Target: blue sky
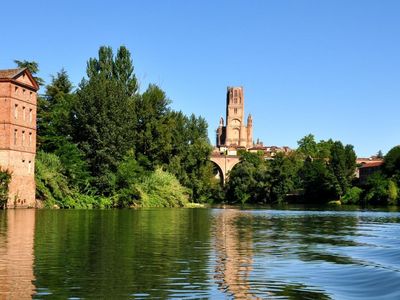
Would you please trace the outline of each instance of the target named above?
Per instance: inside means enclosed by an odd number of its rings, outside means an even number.
[[[312,132],[318,140],[331,138],[353,145],[359,157],[373,155],[380,149],[385,153],[400,142],[400,1],[337,0],[327,1],[312,0],[208,1],[173,0],[145,1],[7,1],[2,4],[2,26],[0,54],[0,69],[14,67],[13,59],[36,60],[40,65],[40,74],[48,83],[51,75],[65,67],[76,87],[85,74],[86,60],[97,55],[98,46],[108,45],[114,48],[124,45],[130,49],[142,92],[150,82],[158,84],[173,102],[172,107],[187,114],[193,113],[205,117],[209,124],[209,138],[213,142],[220,115],[225,115],[225,94],[227,86],[244,85],[246,113],[253,113],[254,138],[259,137],[265,144],[296,147],[298,139]]]

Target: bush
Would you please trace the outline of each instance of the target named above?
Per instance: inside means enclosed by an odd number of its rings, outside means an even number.
[[[11,178],[11,174],[8,170],[4,170],[0,169],[0,209],[6,207],[8,199],[8,193],[9,189],[8,188]]]
[[[76,193],[74,195],[66,197],[62,203],[62,208],[86,209],[101,208],[99,209],[111,208],[113,203],[113,202],[111,198],[96,196],[81,194]]]
[[[138,203],[141,207],[182,207],[187,205],[190,193],[188,189],[182,186],[174,175],[162,170],[161,168],[158,168],[147,177],[142,179],[142,181],[135,185],[139,196]]]
[[[342,197],[341,202],[344,204],[358,204],[360,200],[363,190],[360,188],[356,187],[352,187],[352,188],[348,190],[344,196]]]
[[[45,201],[45,205],[52,208],[55,204],[62,207],[64,199],[65,199],[74,194],[74,191],[69,188],[67,178],[62,173],[63,167],[58,156],[54,154],[39,151],[36,158],[36,168],[35,172],[36,190],[36,197],[41,200]]]

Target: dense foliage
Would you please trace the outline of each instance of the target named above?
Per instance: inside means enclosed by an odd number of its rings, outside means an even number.
[[[317,205],[330,203],[357,204],[397,204],[399,199],[400,159],[400,147],[394,147],[384,158],[384,164],[381,172],[377,172],[370,176],[365,184],[361,184],[355,176],[356,164],[356,155],[351,145],[344,145],[340,142],[331,140],[316,142],[313,135],[307,135],[298,142],[298,149],[288,154],[277,153],[272,159],[264,160],[262,155],[254,153],[242,153],[241,162],[233,168],[229,175],[229,179],[225,188],[227,201],[231,203],[267,203],[271,204],[289,202],[299,202]]]
[[[194,116],[186,116],[181,112],[173,111],[169,106],[171,102],[159,87],[151,83],[141,95],[136,79],[130,53],[127,48],[121,46],[115,55],[110,47],[100,47],[97,58],[89,59],[86,70],[87,78],[82,80],[75,91],[66,72],[63,68],[45,88],[45,94],[39,99],[38,112],[38,145],[39,149],[36,166],[37,198],[44,200],[46,205],[73,208],[147,206],[183,206],[190,202],[204,202],[210,199],[215,185],[211,164],[208,160],[211,150],[207,135],[207,124],[203,118]],[[38,70],[37,64],[24,62],[37,68],[30,68],[34,75]]]

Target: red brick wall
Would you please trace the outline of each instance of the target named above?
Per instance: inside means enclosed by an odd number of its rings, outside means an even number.
[[[36,143],[36,110],[37,96],[35,91],[25,86],[27,83],[29,86],[30,81],[28,76],[20,76],[16,82],[0,82],[0,166],[12,172],[12,178],[9,187],[9,196],[8,207],[35,207],[35,184],[34,178]]]

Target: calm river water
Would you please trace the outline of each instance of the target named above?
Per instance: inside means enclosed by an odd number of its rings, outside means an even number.
[[[115,299],[167,298],[244,299],[400,299],[400,212],[265,210],[205,209],[143,209],[139,210],[16,210],[0,211],[0,299]]]

